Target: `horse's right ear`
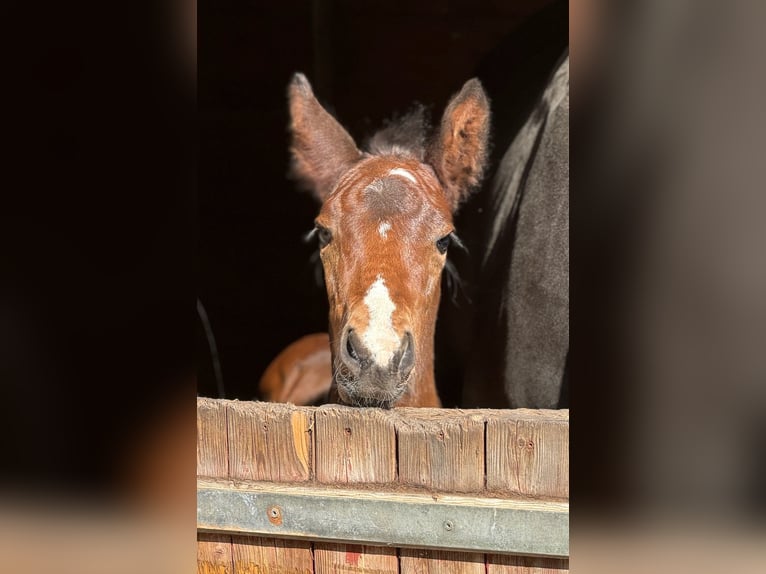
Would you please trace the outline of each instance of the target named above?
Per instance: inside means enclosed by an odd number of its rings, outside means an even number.
[[[444,113],[439,130],[431,144],[427,160],[433,167],[443,186],[454,211],[479,185],[485,170],[487,157],[490,117],[489,101],[479,80],[475,78],[466,82],[460,92],[451,99]]]
[[[306,77],[300,73],[296,73],[291,80],[288,91],[290,118],[292,166],[292,175],[313,192],[320,201],[324,201],[341,175],[361,158],[361,154],[352,138],[347,132],[318,102]]]

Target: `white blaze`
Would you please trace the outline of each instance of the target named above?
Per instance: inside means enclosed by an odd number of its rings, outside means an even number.
[[[391,226],[389,222],[388,222],[383,221],[378,227],[378,231],[381,237],[385,239],[386,237],[387,239],[387,233],[391,228]]]
[[[400,340],[393,326],[392,319],[393,312],[396,308],[390,297],[389,292],[381,275],[378,275],[375,282],[370,286],[364,298],[364,302],[368,309],[369,321],[366,331],[362,334],[362,342],[372,355],[374,361],[381,366],[387,366],[394,354],[400,348]]]
[[[414,183],[417,183],[415,176],[409,171],[403,168],[393,168],[389,173],[389,175],[397,175],[405,178],[409,180]]]

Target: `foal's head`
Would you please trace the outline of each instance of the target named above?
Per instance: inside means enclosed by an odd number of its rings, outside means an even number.
[[[489,105],[478,79],[468,81],[449,103],[436,133],[429,139],[421,110],[375,134],[366,151],[360,151],[349,134],[315,99],[310,84],[302,74],[295,74],[289,89],[294,173],[322,203],[314,232],[318,241],[329,301],[334,384],[340,401],[350,404],[387,407],[399,405],[438,406],[433,370],[433,342],[441,279],[450,240],[454,240],[453,212],[480,181],[485,164],[489,126]]]

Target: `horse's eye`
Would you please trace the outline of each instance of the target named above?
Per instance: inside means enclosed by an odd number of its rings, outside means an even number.
[[[330,230],[324,227],[317,225],[316,230],[320,249],[325,247],[331,242],[332,238],[332,234]]]
[[[442,254],[446,253],[451,242],[451,233],[437,240],[436,244],[438,251]]]

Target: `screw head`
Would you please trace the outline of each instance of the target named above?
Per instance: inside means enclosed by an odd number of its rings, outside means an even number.
[[[454,527],[454,525],[452,521],[450,520],[448,520],[443,523],[443,525],[444,529],[448,531],[452,531]]]
[[[277,525],[281,525],[283,520],[282,511],[280,507],[276,505],[270,506],[267,510],[267,514],[269,521],[273,524]]]

